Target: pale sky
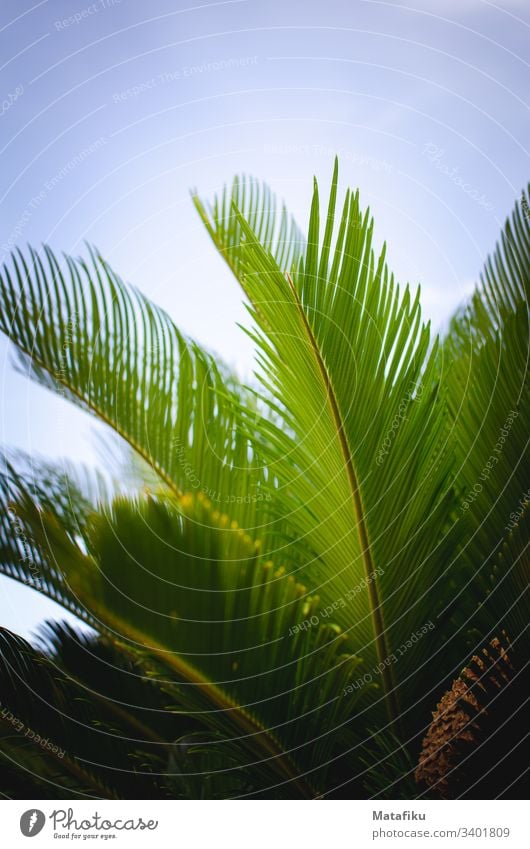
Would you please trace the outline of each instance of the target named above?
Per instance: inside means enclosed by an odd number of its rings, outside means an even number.
[[[251,173],[271,184],[305,227],[314,173],[325,194],[336,152],[341,160],[341,185],[360,187],[362,202],[374,212],[377,240],[387,240],[389,263],[400,281],[422,284],[424,310],[439,327],[471,289],[486,256],[493,247],[503,221],[528,178],[528,118],[530,9],[526,0],[426,0],[403,3],[374,0],[235,0],[212,3],[124,0],[42,0],[3,0],[0,10],[2,101],[0,112],[0,252],[4,261],[7,246],[48,241],[56,250],[79,253],[85,240],[95,244],[120,274],[170,311],[177,324],[247,375],[251,371],[252,347],[234,323],[244,319],[240,290],[213,249],[190,203],[189,189],[195,186],[208,197],[237,172]],[[92,426],[87,418],[13,372],[5,339],[0,340],[1,442],[45,455],[94,461]],[[25,634],[58,610],[31,591],[0,579],[0,623]]]

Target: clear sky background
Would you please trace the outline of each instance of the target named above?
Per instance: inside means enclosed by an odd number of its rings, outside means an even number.
[[[341,184],[360,188],[362,202],[374,211],[378,241],[387,240],[389,262],[399,280],[422,284],[424,310],[439,328],[468,294],[512,204],[528,180],[530,17],[529,0],[412,0],[408,3],[362,0],[234,0],[212,3],[127,0],[0,0],[0,255],[13,244],[49,242],[54,249],[82,253],[85,240],[95,244],[120,274],[170,311],[180,328],[214,350],[245,375],[251,371],[252,346],[235,324],[244,318],[240,290],[207,238],[189,200],[191,186],[210,196],[236,173],[251,173],[271,184],[305,228],[314,173],[326,187],[336,152],[341,158]],[[0,441],[37,454],[95,461],[93,426],[88,418],[13,372],[8,342],[0,339],[0,373],[2,408]],[[63,613],[32,591],[2,577],[0,581],[0,623],[23,634],[32,634],[40,620]]]

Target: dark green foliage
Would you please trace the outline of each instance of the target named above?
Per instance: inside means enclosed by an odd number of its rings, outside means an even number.
[[[528,374],[530,247],[529,222],[517,207],[468,307],[458,312],[441,341],[422,320],[419,293],[397,285],[382,253],[373,253],[373,218],[361,208],[358,193],[347,192],[338,214],[338,169],[336,165],[328,204],[322,208],[316,183],[306,239],[264,186],[241,178],[210,205],[193,198],[207,230],[244,289],[257,353],[257,384],[247,388],[209,353],[182,335],[165,313],[121,281],[94,250],[89,260],[57,259],[50,249],[15,254],[0,275],[0,327],[16,345],[18,368],[111,426],[135,456],[132,492],[119,483],[113,489],[91,475],[18,457],[7,462],[1,479],[0,570],[52,597],[91,628],[89,635],[50,624],[40,651],[5,631],[0,673],[6,705],[13,715],[66,747],[63,759],[7,733],[2,742],[5,795],[306,798],[372,795],[409,798],[420,792],[413,772],[433,708],[475,652],[505,631],[523,669],[528,659],[527,621],[529,472],[527,432],[530,409]],[[15,678],[48,704],[36,716],[14,686]],[[493,711],[488,711],[489,735],[501,739]],[[511,689],[514,705],[522,691]]]

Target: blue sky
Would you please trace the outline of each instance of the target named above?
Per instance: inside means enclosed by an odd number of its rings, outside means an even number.
[[[411,0],[410,4],[377,0],[282,0],[235,0],[213,3],[124,0],[45,0],[37,3],[3,0],[0,12],[2,103],[0,110],[0,254],[16,244],[49,242],[56,249],[79,254],[86,240],[95,244],[121,275],[169,310],[179,326],[247,375],[251,369],[251,344],[235,325],[245,317],[239,289],[212,248],[191,206],[188,189],[195,187],[208,196],[236,173],[252,173],[271,184],[305,227],[314,173],[325,187],[337,152],[341,159],[341,185],[359,186],[363,204],[372,207],[378,241],[387,240],[389,262],[399,280],[422,284],[424,309],[438,327],[468,294],[514,200],[528,180],[528,116],[530,11],[525,0]],[[13,372],[7,342],[0,340],[1,441],[47,456],[95,460],[93,425],[82,415]],[[32,591],[0,579],[1,623],[26,634],[56,610]]]

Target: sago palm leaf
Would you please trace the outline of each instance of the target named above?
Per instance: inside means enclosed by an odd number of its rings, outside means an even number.
[[[89,513],[95,509],[100,498],[104,499],[108,494],[105,484],[94,474],[79,475],[79,468],[75,472],[65,464],[60,469],[49,463],[29,458],[20,454],[4,459],[5,468],[0,471],[0,572],[13,579],[47,596],[81,619],[93,624],[89,614],[78,602],[65,580],[58,557],[59,552],[54,552],[46,536],[43,517],[60,527],[62,535],[68,540],[84,541],[86,536],[86,523]]]
[[[526,545],[528,528],[527,503],[530,498],[530,461],[528,431],[530,416],[530,386],[528,372],[530,329],[530,223],[524,213],[519,203],[504,228],[499,246],[486,264],[480,283],[468,307],[454,317],[444,345],[448,366],[444,377],[454,436],[454,484],[457,495],[455,510],[459,541],[454,541],[450,582],[454,597],[453,606],[461,622],[467,622],[475,649],[505,627],[511,639],[517,639],[523,628],[526,589],[530,575]],[[519,554],[511,562],[508,553],[518,546]],[[530,656],[525,639],[526,658]],[[483,604],[477,607],[477,597]]]
[[[530,222],[518,204],[505,226],[500,243],[491,259],[486,264],[480,285],[467,308],[456,314],[443,348],[449,364],[446,373],[447,393],[455,434],[455,487],[458,493],[458,517],[466,526],[466,556],[475,562],[493,558],[504,537],[510,514],[517,511],[530,486],[528,442],[528,422],[530,415],[530,387],[528,370],[530,330]]]
[[[385,249],[376,260],[372,243],[373,222],[368,212],[361,213],[358,194],[348,192],[336,227],[337,164],[322,233],[319,195],[316,183],[305,253],[291,273],[252,230],[251,201],[235,191],[232,206],[224,200],[213,205],[214,214],[196,197],[196,204],[213,240],[239,279],[250,302],[264,391],[282,420],[281,427],[262,421],[263,452],[280,485],[274,501],[301,539],[310,544],[314,558],[302,567],[303,578],[333,611],[333,616],[351,637],[369,675],[382,684],[391,718],[418,699],[416,670],[428,654],[433,640],[414,638],[417,645],[397,660],[396,652],[416,630],[435,617],[442,569],[437,551],[448,510],[449,452],[443,450],[447,430],[437,382],[437,344],[420,318],[419,295],[398,287],[385,264]],[[428,684],[429,669],[422,671],[421,688]]]
[[[419,295],[398,287],[385,264],[385,249],[375,258],[371,215],[361,212],[358,194],[348,192],[337,216],[337,166],[323,223],[316,184],[306,240],[283,208],[278,221],[273,194],[250,179],[239,180],[210,206],[194,200],[212,238],[239,279],[248,299],[262,388],[248,390],[198,346],[182,336],[167,315],[121,281],[94,251],[89,264],[66,257],[62,266],[50,251],[16,254],[0,275],[0,327],[17,346],[20,368],[110,425],[158,476],[138,497],[103,498],[48,468],[33,474],[9,463],[2,481],[1,570],[34,585],[100,632],[121,666],[131,661],[161,688],[163,704],[179,722],[158,789],[185,796],[187,780],[210,795],[296,796],[330,792],[383,759],[393,761],[393,777],[418,754],[412,741],[427,730],[432,707],[473,651],[500,626],[521,647],[526,622],[523,594],[528,578],[527,453],[529,224],[517,210],[466,314],[457,315],[442,348],[420,319]],[[88,694],[88,688],[71,673],[80,646],[60,633],[53,647],[57,664]],[[496,463],[488,463],[501,430],[508,430]],[[479,476],[483,495],[462,506]],[[128,710],[127,728],[147,718]],[[388,730],[381,709],[385,702],[393,725]]]
[[[231,238],[224,246],[227,252],[227,259],[238,270],[240,256],[232,250],[233,245],[239,243],[241,234],[237,220],[233,220],[233,205],[240,210],[262,246],[271,253],[280,267],[290,271],[296,267],[306,248],[306,240],[293,217],[289,215],[284,204],[281,205],[281,214],[277,216],[279,205],[275,196],[267,185],[261,183],[254,178],[243,175],[235,178],[230,188],[226,187],[219,196],[214,198],[212,203],[198,201],[197,192],[193,193],[193,198],[202,215],[206,214],[219,230],[225,228],[225,222],[232,218],[232,229]]]
[[[345,700],[341,695],[359,662],[348,653],[345,637],[331,626],[299,630],[298,624],[314,615],[319,599],[310,598],[305,588],[268,563],[261,563],[259,548],[226,514],[221,514],[202,497],[176,499],[162,495],[132,502],[120,497],[103,512],[88,515],[82,540],[68,533],[51,510],[36,510],[27,492],[15,507],[36,547],[50,550],[58,566],[64,605],[81,610],[86,621],[115,640],[124,640],[132,652],[140,652],[164,670],[177,703],[196,719],[238,743],[243,761],[239,765],[254,777],[255,792],[266,792],[275,784],[293,783],[293,792],[314,793],[323,783],[327,764],[336,749],[335,731],[349,718],[356,700]]]
[[[240,403],[238,382],[209,355],[179,332],[167,314],[134,289],[127,287],[92,249],[89,263],[66,256],[61,264],[47,246],[41,254],[31,249],[27,260],[22,253],[13,253],[11,267],[5,264],[0,275],[0,329],[16,344],[20,369],[55,392],[96,415],[122,436],[157,473],[172,492],[203,491],[212,499],[231,504],[233,515],[246,527],[253,527],[256,505],[266,499],[258,458],[252,453],[247,436],[235,425],[234,399]],[[248,496],[231,502],[232,493]]]
[[[135,670],[111,645],[94,636],[77,637],[69,630],[54,629],[55,648],[72,652],[66,644],[78,642],[76,670],[72,673],[61,664],[60,652],[44,653],[38,651],[21,638],[5,630],[0,631],[1,757],[11,773],[16,773],[21,784],[40,784],[39,795],[62,797],[66,792],[82,797],[126,798],[135,793],[162,795],[171,736],[165,740],[139,720],[124,697],[133,690],[135,700],[145,705],[144,713],[148,712],[149,702],[156,704],[161,714],[167,709],[162,692],[136,673],[134,689],[128,683]],[[179,735],[182,724],[178,718],[167,713],[157,727],[167,731],[167,722],[172,720],[175,738]],[[115,691],[110,697],[106,687],[105,665],[111,663]],[[88,657],[92,670],[98,668],[97,683],[84,675]],[[121,705],[112,696],[121,689]]]

